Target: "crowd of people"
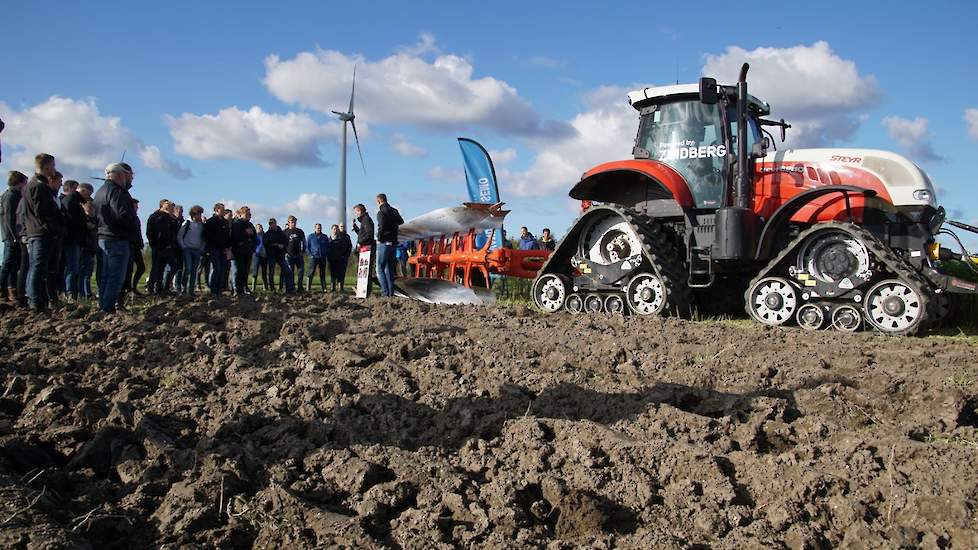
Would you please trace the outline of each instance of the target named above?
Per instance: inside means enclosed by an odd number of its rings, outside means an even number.
[[[128,296],[143,294],[138,285],[147,270],[142,254],[148,244],[150,255],[149,277],[143,291],[158,296],[175,294],[192,295],[205,289],[212,294],[248,295],[261,289],[271,292],[311,292],[318,275],[319,291],[344,291],[347,267],[354,251],[371,250],[376,258],[376,274],[383,296],[394,296],[394,277],[407,275],[411,243],[398,243],[398,228],[405,222],[383,193],[377,195],[376,225],[363,204],[354,205],[353,232],[357,234],[355,246],[344,224],[333,224],[327,234],[319,222],[308,236],[299,226],[296,216],[289,216],[283,229],[274,217],[267,220],[267,227],[253,222],[250,207],[242,206],[233,211],[217,202],[208,218],[200,205],[191,207],[185,219],[183,206],[163,198],[157,208],[146,218],[145,239],[139,213],[140,202],[129,193],[136,173],[125,161],[108,165],[105,170],[105,183],[96,191],[92,184],[63,179],[53,156],[43,153],[35,157],[35,175],[30,178],[17,170],[8,173],[8,187],[0,199],[0,225],[4,246],[0,277],[0,299],[40,312],[66,301],[98,300],[99,308],[110,313],[125,305]],[[517,248],[554,250],[556,242],[546,227],[538,240],[523,226]],[[97,285],[92,289],[93,274]]]
[[[4,251],[0,273],[0,299],[38,312],[67,301],[98,300],[99,309],[111,313],[124,306],[127,296],[143,294],[138,285],[146,271],[142,253],[148,244],[151,259],[145,292],[159,296],[174,294],[192,295],[205,288],[215,296],[227,291],[235,295],[251,294],[260,288],[284,293],[311,292],[318,274],[319,291],[344,291],[347,266],[355,247],[343,224],[333,224],[328,234],[318,222],[308,236],[298,225],[298,218],[290,215],[284,229],[272,217],[266,226],[252,223],[250,207],[243,206],[232,212],[219,202],[207,218],[201,205],[191,207],[185,219],[183,207],[166,199],[159,200],[158,209],[147,217],[144,240],[138,200],[129,193],[136,173],[128,163],[112,163],[105,168],[105,183],[96,191],[92,185],[62,178],[53,156],[41,153],[35,157],[35,175],[30,178],[17,170],[8,173],[8,187],[0,199],[0,217]],[[355,206],[357,245],[377,250],[377,272],[383,295],[392,296],[398,226],[404,222],[382,193],[377,200],[379,208],[376,241],[373,222],[362,203]],[[97,288],[91,286],[94,274]]]

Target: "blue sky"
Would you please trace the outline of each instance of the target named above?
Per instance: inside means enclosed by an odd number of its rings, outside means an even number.
[[[857,146],[898,151],[917,161],[941,188],[941,202],[963,221],[978,221],[972,160],[978,151],[978,110],[970,134],[965,111],[978,108],[976,71],[978,4],[962,1],[894,6],[880,2],[748,6],[743,3],[656,3],[645,13],[635,3],[431,2],[400,3],[252,2],[34,2],[7,3],[3,11],[9,34],[0,52],[0,114],[7,122],[2,169],[28,169],[23,160],[40,148],[56,155],[66,176],[82,180],[126,149],[137,170],[135,194],[147,204],[165,196],[187,206],[225,200],[254,206],[258,216],[299,213],[300,225],[333,221],[338,173],[338,125],[327,110],[344,107],[353,62],[359,65],[358,126],[368,171],[365,177],[354,154],[350,159],[349,203],[368,202],[376,192],[387,192],[406,218],[462,200],[464,189],[456,136],[473,137],[495,153],[503,198],[513,210],[508,225],[551,226],[559,236],[575,217],[566,193],[588,165],[629,156],[637,119],[625,103],[625,91],[640,85],[695,81],[707,67],[725,71],[747,58],[752,61],[753,90],[799,127],[788,135],[799,145]]]

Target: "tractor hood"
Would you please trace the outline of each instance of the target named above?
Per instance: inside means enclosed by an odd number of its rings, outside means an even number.
[[[862,186],[862,181],[869,179],[878,181],[883,188],[878,190],[881,196],[888,196],[894,206],[937,206],[934,186],[925,172],[905,157],[886,151],[867,149],[845,148],[819,148],[815,149],[790,149],[782,151],[771,151],[757,161],[757,171],[762,174],[797,171],[805,173],[809,178],[825,184],[853,183]]]

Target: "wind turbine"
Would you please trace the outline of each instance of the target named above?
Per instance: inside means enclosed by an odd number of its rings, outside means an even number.
[[[339,200],[340,206],[340,223],[346,223],[346,218],[347,214],[346,209],[346,167],[347,145],[347,122],[352,127],[364,174],[366,175],[365,165],[363,161],[362,152],[360,148],[355,122],[354,105],[356,70],[356,65],[354,65],[353,82],[350,99],[349,107],[347,112],[332,111],[343,122],[342,139],[342,148],[340,160]]]

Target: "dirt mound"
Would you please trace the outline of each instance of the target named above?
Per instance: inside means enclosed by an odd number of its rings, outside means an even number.
[[[242,303],[214,300],[154,305],[143,313],[109,316],[68,308],[47,319],[7,310],[0,321],[3,373],[0,402],[0,547],[138,548],[171,545],[278,548],[323,546],[416,548],[472,546],[719,547],[977,547],[978,370],[969,341],[943,338],[903,339],[664,319],[542,316],[522,308],[490,308],[328,297],[268,298]]]

